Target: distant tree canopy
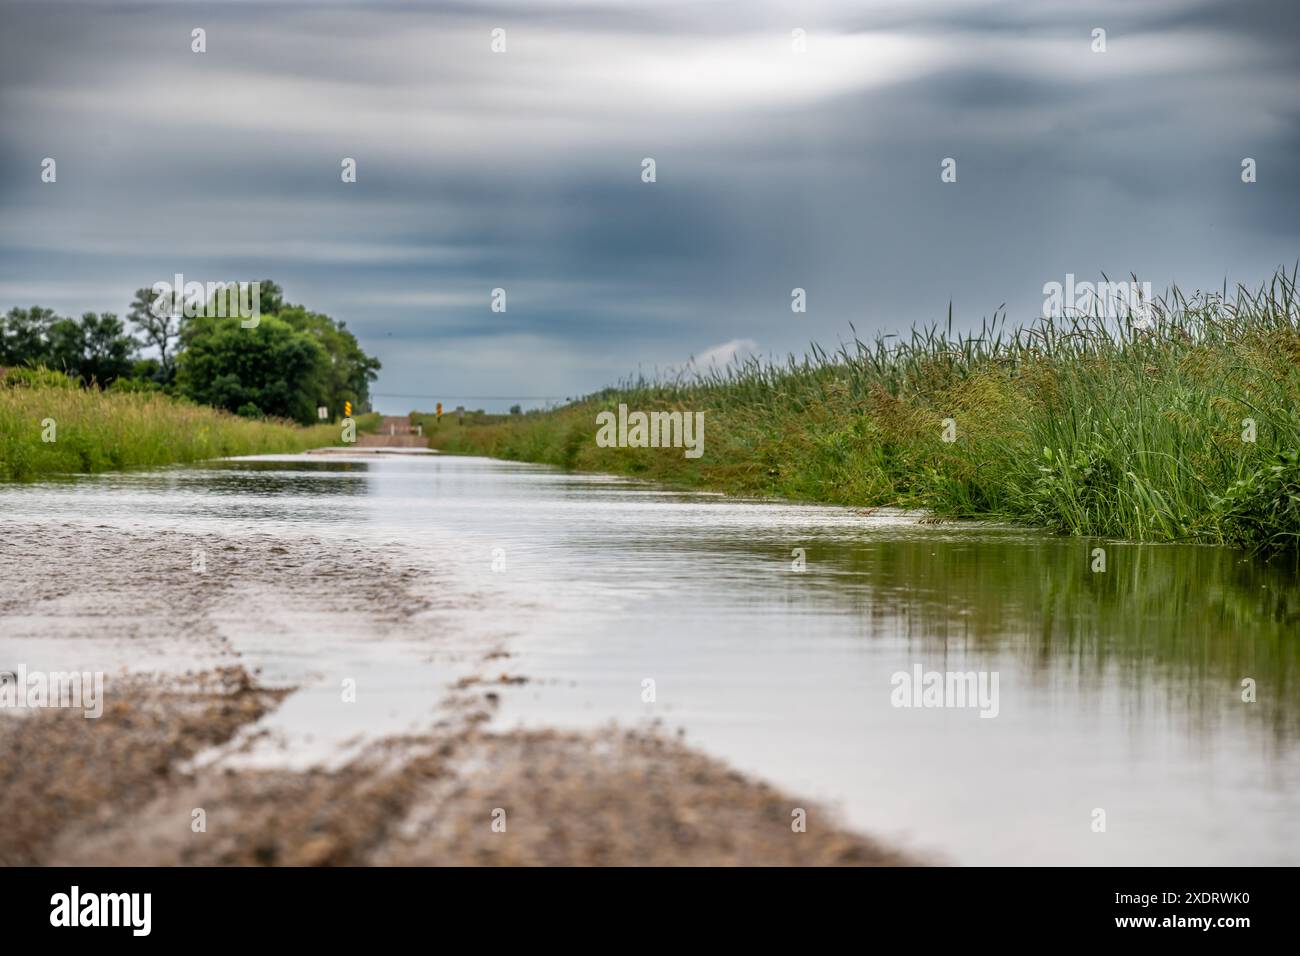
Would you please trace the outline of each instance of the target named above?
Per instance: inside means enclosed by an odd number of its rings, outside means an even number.
[[[324,390],[325,351],[315,339],[274,316],[264,316],[254,329],[241,329],[238,323],[223,319],[207,320],[200,330],[187,329],[189,341],[177,362],[176,383],[181,393],[199,402],[242,415],[287,418],[306,424],[315,419],[318,397]]]
[[[123,322],[111,313],[84,313],[79,320],[58,316],[51,310],[35,306],[29,309],[14,308],[0,318],[0,366],[42,366],[63,372],[88,384],[98,384],[101,388],[131,374],[137,344],[127,333]]]
[[[377,379],[381,364],[377,359],[365,353],[344,322],[334,320],[326,315],[310,311],[301,306],[284,304],[276,315],[298,332],[310,336],[323,347],[325,360],[321,373],[323,380],[321,403],[333,409],[341,409],[344,401],[350,401],[355,408],[369,408],[369,386]]]
[[[180,308],[174,299],[163,308],[158,307],[158,297],[151,288],[138,289],[126,317],[141,335],[141,345],[157,349],[159,355],[151,376],[161,384],[169,383],[175,375],[175,346],[179,331],[179,320]]]
[[[0,366],[42,366],[67,373],[84,384],[133,390],[159,389],[242,415],[285,417],[306,424],[316,420],[318,406],[326,406],[335,417],[349,401],[358,412],[369,409],[369,385],[377,378],[380,362],[364,352],[344,322],[284,301],[280,285],[265,279],[260,284],[260,317],[246,328],[239,316],[220,317],[212,308],[195,317],[185,317],[179,300],[158,309],[152,287],[137,290],[126,316],[139,338],[129,335],[123,322],[111,313],[85,313],[79,321],[62,317],[45,308],[12,309],[0,318]],[[157,353],[146,358],[139,355],[141,348]]]

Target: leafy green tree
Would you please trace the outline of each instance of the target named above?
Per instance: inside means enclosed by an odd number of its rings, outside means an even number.
[[[27,309],[14,308],[0,318],[0,366],[45,366],[101,387],[113,385],[119,390],[174,389],[193,400],[243,415],[290,418],[306,424],[316,420],[316,408],[323,403],[338,412],[349,401],[357,412],[369,409],[369,390],[381,364],[365,352],[343,322],[284,301],[281,286],[267,279],[259,282],[260,321],[255,327],[245,329],[239,316],[209,308],[203,315],[185,319],[178,301],[159,303],[151,287],[137,290],[126,317],[144,341],[133,339],[115,314],[87,312],[78,321],[37,306]],[[158,357],[140,358],[136,352],[142,344],[157,350]]]
[[[112,313],[101,313],[97,316],[92,311],[82,315],[83,359],[79,370],[84,382],[97,382],[102,388],[117,379],[131,374],[138,344],[128,333],[122,320]]]
[[[282,294],[282,288],[276,283],[268,279],[259,281],[260,315],[276,315],[286,306]]]
[[[44,351],[40,359],[40,364],[78,378],[85,348],[84,332],[76,320],[65,317],[57,317],[47,327]]]
[[[152,288],[137,289],[126,318],[142,337],[143,344],[158,349],[159,357],[154,379],[162,384],[169,384],[175,376],[175,353],[179,331],[179,317],[181,313],[181,304],[171,295],[161,302]]]
[[[117,379],[131,374],[137,343],[127,333],[124,323],[115,314],[86,312],[77,324],[76,342],[79,347],[74,372],[87,384],[95,383],[103,388]],[[65,370],[73,372],[74,366]]]
[[[0,363],[33,366],[42,365],[80,379],[87,384],[95,383],[102,387],[130,373],[136,344],[126,333],[123,323],[113,314],[87,312],[78,320],[58,316],[51,310],[34,307],[28,310],[13,309],[4,319],[3,346]]]
[[[0,365],[11,366],[35,366],[43,363],[48,356],[47,335],[50,325],[58,318],[52,309],[33,306],[29,309],[13,308],[0,319]]]
[[[315,419],[318,399],[324,392],[328,369],[327,352],[310,333],[298,330],[283,319],[263,315],[255,328],[242,328],[238,318],[197,317],[186,321],[181,334],[185,347],[178,357],[176,382],[182,394],[198,402],[243,415],[282,417],[310,425]]]
[[[312,335],[324,348],[328,357],[325,388],[319,398],[321,403],[336,411],[342,409],[345,401],[351,401],[356,412],[369,410],[369,386],[376,378],[381,363],[361,349],[355,337],[346,327],[345,323],[297,305],[285,305],[277,315],[298,330]]]

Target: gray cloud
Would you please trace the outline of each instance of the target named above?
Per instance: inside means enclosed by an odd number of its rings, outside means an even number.
[[[1198,287],[1257,280],[1300,257],[1296,37],[1300,19],[1288,2],[1110,3],[933,2],[696,5],[587,3],[447,4],[5,4],[0,60],[0,303],[123,311],[133,289],[179,271],[198,278],[275,277],[289,297],[345,319],[384,364],[381,394],[578,395],[640,368],[678,366],[688,355],[725,354],[738,342],[774,355],[843,337],[943,318],[951,299],[958,322],[973,325],[1004,302],[1016,321],[1038,312],[1044,282],[1105,273]],[[790,313],[790,288],[808,289],[808,315]],[[502,286],[510,298],[506,314],[489,312],[490,289]],[[42,157],[58,159],[58,184],[39,183]],[[1259,183],[1240,183],[1241,157],[1259,161]],[[339,182],[342,157],[358,159],[359,182]],[[942,158],[958,159],[958,183],[939,183]],[[208,54],[190,53],[190,29],[207,29]],[[508,53],[490,53],[489,30],[506,28]],[[792,28],[808,30],[808,53],[790,53]],[[1089,51],[1092,28],[1108,30],[1108,53]],[[639,181],[644,156],[657,159],[658,183]],[[380,406],[397,412],[419,403],[393,398]]]

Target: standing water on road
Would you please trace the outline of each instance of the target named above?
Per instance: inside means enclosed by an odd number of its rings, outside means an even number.
[[[673,491],[619,479],[474,458],[274,457],[0,488],[0,518],[62,536],[122,530],[306,537],[344,545],[360,564],[378,552],[430,570],[428,589],[462,588],[477,599],[457,615],[454,642],[499,641],[511,656],[501,667],[528,683],[502,686],[494,727],[636,725],[654,718],[700,747],[811,802],[837,809],[849,824],[946,861],[975,864],[1300,864],[1300,703],[1297,699],[1300,582],[1294,572],[1215,547],[1124,545],[987,525],[918,526],[915,516]],[[301,687],[270,720],[330,735],[311,688],[340,661],[374,669],[383,706],[349,712],[351,737],[398,731],[423,718],[457,670],[430,663],[428,645],[378,633],[349,644],[346,621],[285,616],[233,642],[264,678]],[[930,698],[909,683],[929,675],[975,674],[982,699]],[[0,637],[58,643],[37,621],[0,619]],[[360,595],[357,621],[382,596]],[[0,640],[6,658],[19,641]]]

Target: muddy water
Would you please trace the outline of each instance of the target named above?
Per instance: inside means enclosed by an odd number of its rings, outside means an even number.
[[[500,685],[495,725],[582,727],[658,720],[696,745],[811,801],[831,804],[862,830],[959,863],[1300,864],[1300,581],[1294,573],[1220,549],[1068,540],[1015,529],[966,525],[921,526],[904,514],[732,500],[483,459],[285,457],[0,488],[0,520],[62,542],[51,564],[66,574],[68,540],[153,536],[175,551],[192,537],[214,551],[207,574],[221,573],[220,542],[267,534],[288,543],[312,541],[323,554],[319,567],[263,568],[205,611],[204,623],[270,682],[302,688],[257,728],[266,744],[241,758],[263,763],[321,761],[376,737],[429,724],[448,685],[482,666],[484,648],[508,650],[488,667],[529,683]],[[143,667],[204,666],[204,647],[171,633],[165,607],[133,622],[131,607],[117,607],[114,643],[95,652]],[[50,666],[85,653],[64,640],[67,597],[0,620],[0,656]],[[896,674],[977,674],[987,695],[976,707],[901,689]],[[380,565],[403,569],[392,599],[421,605],[395,615],[382,589],[353,587],[362,570]],[[338,707],[340,678],[358,683],[357,707]],[[331,600],[303,599],[304,579],[327,587]],[[1243,680],[1253,681],[1255,702],[1243,702]],[[79,600],[94,605],[94,585],[86,582]],[[1097,547],[1105,550],[1105,571],[1094,571]]]

